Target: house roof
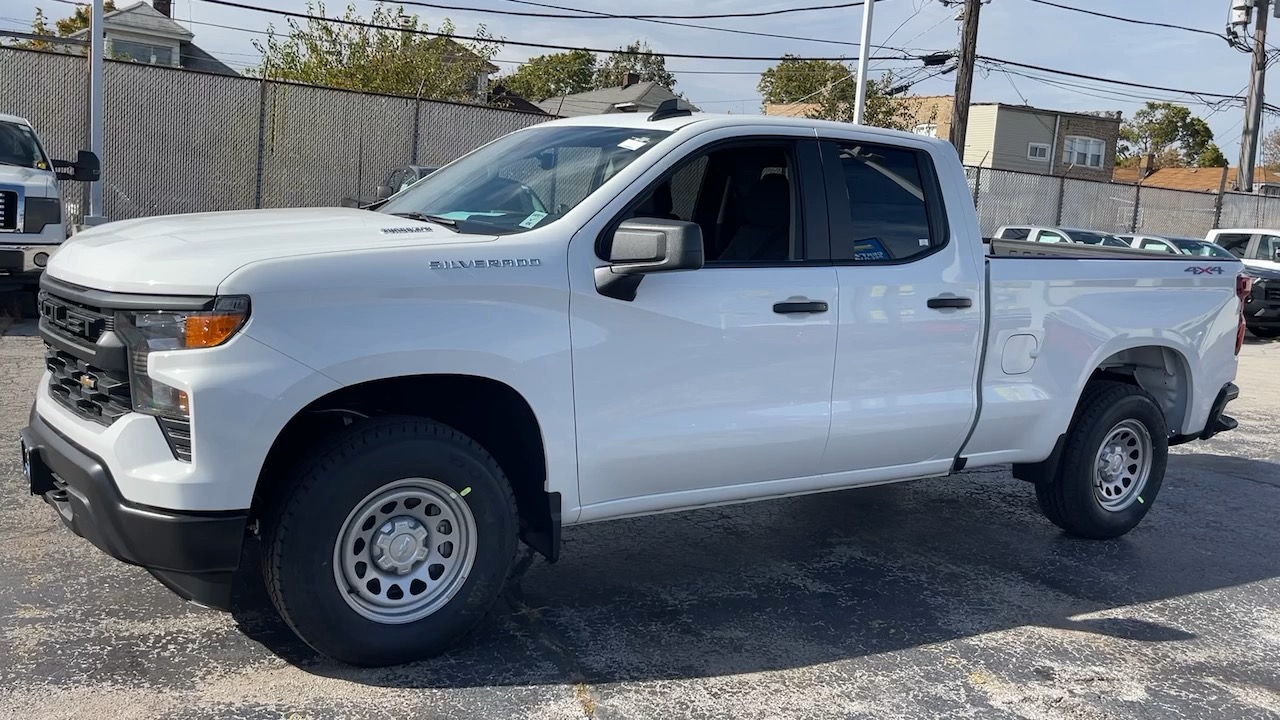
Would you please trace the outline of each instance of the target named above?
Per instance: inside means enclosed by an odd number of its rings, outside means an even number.
[[[441,44],[447,44],[446,52],[455,55],[467,54],[476,59],[481,59],[478,55],[464,46],[450,38],[440,37],[436,37],[429,40],[424,44],[428,47]],[[485,70],[490,74],[497,72],[499,68],[491,62],[483,61]],[[446,54],[446,58],[450,57]]]
[[[1211,192],[1216,193],[1220,186],[1222,169],[1217,167],[1197,168],[1177,167],[1179,168],[1158,168],[1142,180],[1142,186],[1179,190]],[[1131,184],[1137,183],[1140,175],[1140,168],[1136,167],[1117,168],[1113,174],[1113,181]],[[1262,167],[1255,169],[1254,183],[1280,183],[1280,172],[1269,171]],[[1227,172],[1226,188],[1230,189],[1235,185],[1238,169],[1231,166]]]
[[[1083,112],[1063,111],[1036,107],[1028,105],[1018,105],[996,102],[976,102],[970,106],[994,106],[1000,109],[1074,117],[1085,119],[1108,121],[1119,124],[1123,121],[1120,116],[1095,115]]]
[[[195,35],[145,2],[140,1],[131,5],[119,8],[103,15],[104,26],[110,30],[121,30],[170,37],[189,42]],[[88,36],[88,27],[72,34],[71,37]]]
[[[493,83],[489,89],[489,102],[494,105],[508,109],[531,113],[546,115],[544,111],[534,103],[514,93],[502,83]]]
[[[638,83],[624,87],[613,87],[546,99],[536,104],[545,112],[563,117],[573,117],[618,112],[613,108],[620,103],[634,103],[639,109],[646,110],[656,109],[661,102],[679,97],[664,86],[652,81]],[[699,109],[690,105],[690,109],[694,111]]]

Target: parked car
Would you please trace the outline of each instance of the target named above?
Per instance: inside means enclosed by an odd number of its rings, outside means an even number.
[[[382,184],[378,185],[375,190],[373,199],[365,200],[350,198],[344,199],[341,205],[347,207],[364,207],[373,205],[386,199],[410,186],[439,168],[434,166],[407,165],[395,168],[388,173]]]
[[[1244,262],[1247,273],[1253,278],[1251,292],[1247,295],[1244,310],[1248,330],[1257,337],[1266,338],[1280,337],[1280,229],[1223,229],[1211,230],[1205,240],[1214,243]]]
[[[268,594],[290,628],[320,653],[351,663],[382,666],[440,653],[481,622],[511,574],[518,537],[554,563],[565,525],[930,477],[1003,463],[1032,485],[1046,519],[1077,537],[1117,538],[1135,527],[1158,500],[1169,445],[1209,438],[1236,425],[1223,409],[1239,393],[1233,382],[1243,335],[1241,263],[1213,258],[1161,258],[1129,248],[994,240],[985,249],[963,166],[950,144],[918,135],[801,118],[700,114],[667,103],[651,114],[618,113],[552,121],[516,131],[473,151],[371,210],[337,207],[258,210],[122,221],[88,230],[53,259],[43,280],[41,333],[49,358],[21,444],[28,482],[76,532],[116,558],[143,566],[182,597],[225,609],[247,531],[259,536]],[[1089,258],[1088,263],[1035,258],[1030,251]]]
[[[1219,246],[1200,238],[1165,236],[1133,235],[1120,235],[1119,237],[1139,249],[1176,254],[1186,254],[1209,257],[1231,258],[1235,256]]]
[[[1004,239],[1026,240],[1043,243],[1069,243],[1118,247],[1129,247],[1128,243],[1116,236],[1098,231],[1070,228],[1027,226],[1002,226],[993,237]]]
[[[64,207],[57,179],[84,181],[97,180],[99,171],[98,160],[92,152],[81,151],[77,161],[51,160],[35,130],[25,118],[0,113],[0,288],[34,287],[39,274],[67,236]]]

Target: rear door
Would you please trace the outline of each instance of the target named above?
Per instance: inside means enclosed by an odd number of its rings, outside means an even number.
[[[825,472],[898,468],[892,475],[945,473],[963,442],[976,413],[976,381],[983,324],[980,265],[967,243],[979,243],[979,238],[956,234],[947,219],[945,195],[957,191],[941,186],[928,145],[867,143],[856,137],[831,137],[822,142],[831,229],[831,255],[840,289],[839,330],[833,388],[831,432],[824,461]],[[960,193],[949,199],[956,204],[972,201]],[[867,481],[879,479],[873,472]]]

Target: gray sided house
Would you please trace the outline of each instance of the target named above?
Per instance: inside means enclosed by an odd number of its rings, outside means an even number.
[[[154,8],[143,1],[117,9],[104,15],[105,41],[105,53],[108,58],[227,75],[240,74],[193,43],[194,35],[169,17],[171,3],[167,0],[156,0]],[[73,38],[89,40],[89,31],[85,29],[73,34]],[[86,50],[81,47],[72,51],[83,54]]]
[[[966,164],[991,168],[1095,180],[1110,180],[1113,173],[1121,118],[1118,112],[1093,114],[1055,111],[1023,106],[990,103],[971,105],[969,114],[964,157]]]
[[[540,109],[553,116],[566,117],[623,112],[653,112],[663,101],[680,98],[669,89],[654,82],[641,82],[636,74],[628,74],[622,85],[618,86],[563,96],[548,98],[537,103]],[[696,107],[681,99],[691,110],[698,111]]]

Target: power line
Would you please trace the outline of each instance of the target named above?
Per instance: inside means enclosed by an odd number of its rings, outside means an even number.
[[[1061,70],[985,56],[978,55],[979,59],[994,63],[1071,77],[1102,82],[1136,88],[1204,97],[1213,97],[1231,99],[1243,99],[1238,96],[1204,91],[1189,90],[1152,85],[1101,77]]]
[[[1031,2],[1066,10],[1123,22],[1134,24],[1172,29],[1201,34],[1210,36],[1230,42],[1230,38],[1223,34],[1202,29],[1144,20],[1108,14],[1061,4],[1047,0],[1028,0]]]
[[[761,18],[790,13],[807,13],[813,10],[833,10],[843,8],[855,8],[868,3],[838,3],[834,5],[810,5],[805,8],[783,8],[779,10],[760,10],[754,13],[721,13],[705,15],[618,15],[616,17],[631,20],[715,20],[731,18]],[[517,12],[517,10],[508,10],[507,15],[523,15],[530,18],[595,19],[603,15],[565,15],[554,13]],[[589,13],[592,11],[545,4],[519,0],[507,0],[507,2],[574,13]],[[445,10],[477,10],[465,5],[439,5],[403,0],[405,5],[418,5]]]
[[[734,61],[763,61],[778,62],[792,58],[775,56],[747,56],[660,52],[629,51],[624,48],[607,49],[573,46],[441,33],[424,30],[389,26],[349,19],[315,15],[278,9],[259,7],[230,0],[200,0],[211,4],[308,20],[315,20],[351,26],[459,40],[565,51],[579,50],[607,54],[640,55],[653,54],[673,58]],[[826,61],[844,62],[848,58],[842,57],[812,57],[807,59]],[[919,59],[899,56],[888,59]]]
[[[858,43],[842,40],[799,36],[686,23],[663,19],[659,16],[624,15],[554,5],[536,4],[541,7],[545,7],[585,14],[571,15],[526,12],[430,3],[419,0],[389,0],[395,4],[508,16],[533,17],[552,17],[561,19],[584,20],[633,20],[664,25],[751,36],[858,47]],[[507,0],[512,3],[518,0]]]

